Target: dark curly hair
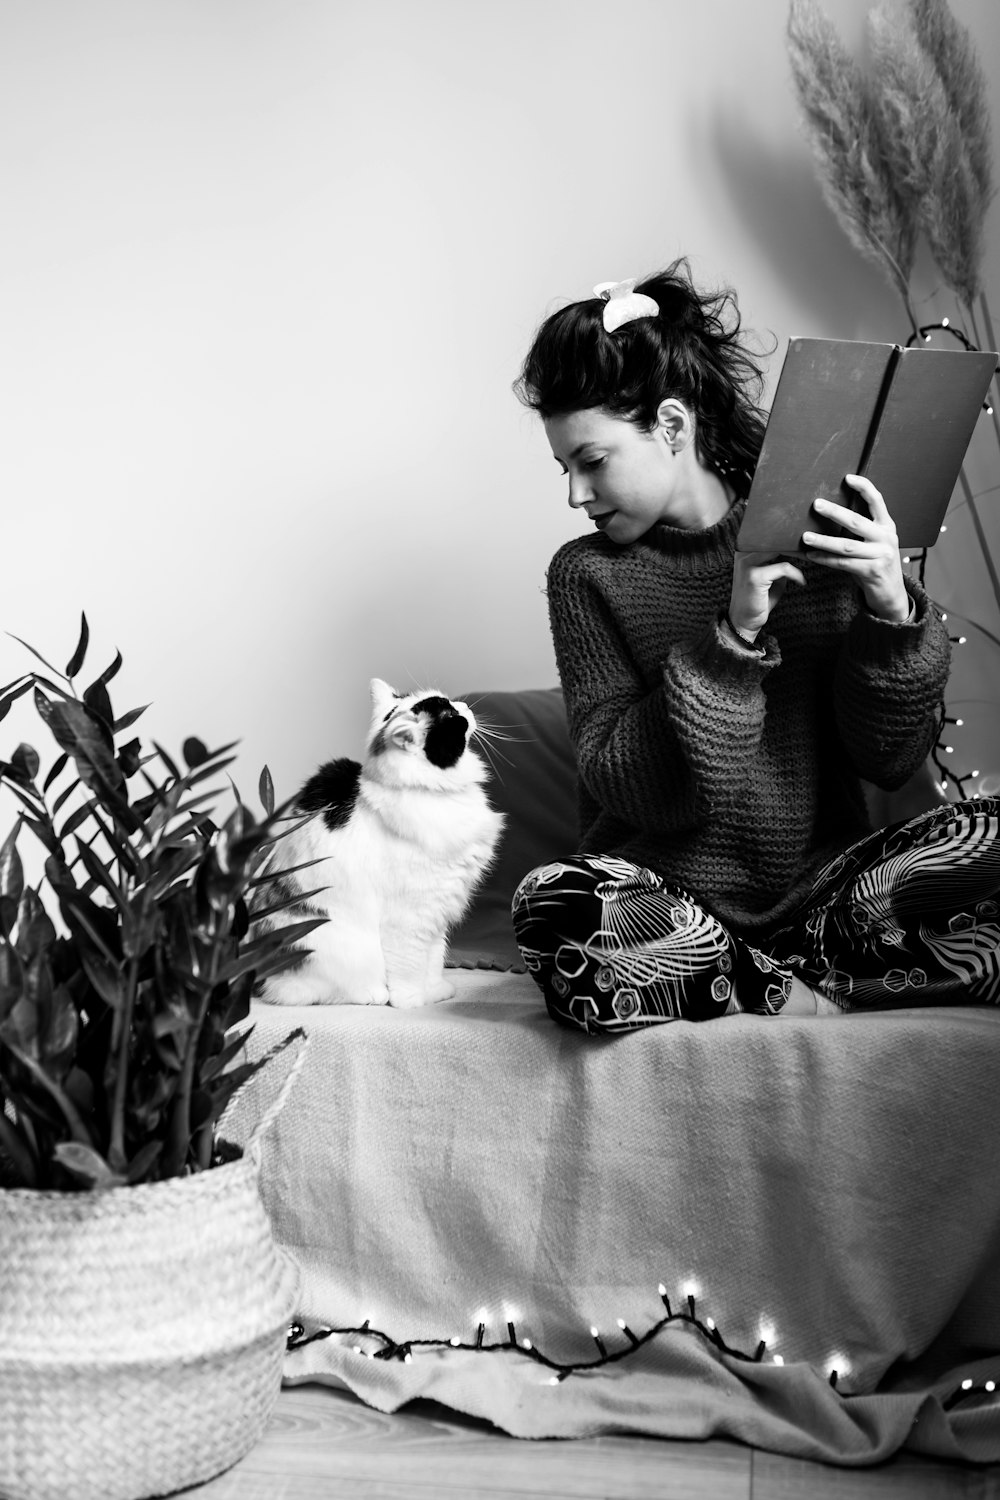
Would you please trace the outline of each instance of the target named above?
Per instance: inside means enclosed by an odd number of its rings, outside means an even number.
[[[763,379],[757,360],[741,337],[741,320],[733,290],[702,293],[693,284],[687,259],[681,257],[666,269],[637,283],[636,290],[652,298],[660,308],[659,316],[638,318],[610,334],[603,327],[604,302],[596,297],[573,303],[550,316],[539,328],[513,389],[521,401],[544,418],[597,406],[651,431],[659,404],[668,396],[682,401],[695,417],[696,451],[705,466],[732,477],[739,487],[749,484],[759,455],[767,417],[759,404]]]

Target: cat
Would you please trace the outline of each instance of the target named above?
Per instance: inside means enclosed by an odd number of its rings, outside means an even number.
[[[433,689],[402,695],[378,678],[371,683],[372,716],[362,764],[345,758],[325,763],[301,787],[293,814],[299,825],[277,841],[263,869],[270,875],[321,858],[308,872],[282,873],[258,888],[250,908],[253,936],[284,923],[322,915],[330,919],[307,935],[294,965],[262,980],[254,992],[265,1002],[290,1005],[363,1004],[414,1007],[453,997],[456,987],[443,975],[447,932],[465,912],[474,889],[492,862],[504,820],[491,806],[483,789],[487,767],[469,745],[479,728],[470,707]],[[279,913],[254,918],[254,913],[296,897]],[[326,887],[310,895],[309,887]]]

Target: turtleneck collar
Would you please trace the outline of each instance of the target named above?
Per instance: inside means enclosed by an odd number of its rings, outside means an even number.
[[[738,498],[727,513],[717,522],[707,528],[683,529],[660,522],[656,524],[632,545],[637,548],[648,547],[670,557],[680,571],[693,572],[709,572],[724,564],[731,568],[738,530],[743,517],[746,501]]]

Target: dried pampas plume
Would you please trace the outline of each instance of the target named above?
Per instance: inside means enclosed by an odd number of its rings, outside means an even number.
[[[853,244],[886,271],[902,296],[916,330],[908,288],[917,236],[923,230],[946,283],[968,304],[979,293],[985,215],[992,193],[992,168],[986,83],[966,31],[953,19],[945,0],[885,0],[868,19],[872,74],[867,79],[844,48],[835,29],[814,0],[791,0],[788,27],[789,56],[800,102],[821,171],[825,195]]]
[[[904,295],[912,267],[916,229],[892,183],[879,136],[878,124],[862,73],[844,48],[834,27],[813,0],[792,0],[788,29],[789,54],[801,105],[809,128],[811,143],[822,170],[821,181],[825,196],[855,247],[887,272]]]

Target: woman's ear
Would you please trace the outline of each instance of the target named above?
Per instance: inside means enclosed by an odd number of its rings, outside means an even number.
[[[687,447],[694,437],[694,423],[692,415],[683,402],[673,397],[664,399],[659,405],[656,414],[655,429],[675,454]]]

